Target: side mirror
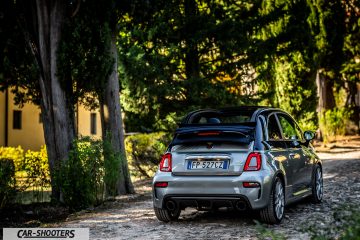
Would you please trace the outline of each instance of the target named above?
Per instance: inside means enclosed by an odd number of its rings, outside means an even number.
[[[298,137],[295,135],[293,135],[293,137],[292,135],[290,139],[292,140],[292,146],[297,148],[298,146],[299,148],[300,144],[298,141]]]
[[[315,138],[315,133],[311,131],[305,131],[304,133],[304,137],[307,142],[311,142],[310,141]]]

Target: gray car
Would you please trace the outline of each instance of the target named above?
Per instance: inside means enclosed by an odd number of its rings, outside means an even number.
[[[166,152],[162,157],[159,168],[153,179],[153,202],[155,214],[160,221],[168,222],[178,219],[181,211],[188,207],[194,207],[200,210],[210,210],[222,208],[227,208],[241,211],[246,210],[258,210],[262,221],[268,223],[280,223],[283,218],[285,205],[310,196],[315,203],[321,202],[323,193],[322,162],[315,153],[310,141],[314,138],[314,133],[310,131],[302,132],[295,120],[287,113],[279,109],[264,107],[237,107],[233,108],[199,110],[190,113],[184,118]]]

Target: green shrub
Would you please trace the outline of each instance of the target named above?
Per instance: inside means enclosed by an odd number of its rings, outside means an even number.
[[[115,153],[113,150],[111,145],[110,140],[106,140],[103,144],[104,166],[105,171],[104,180],[106,188],[106,194],[109,196],[116,196],[117,192],[117,183],[120,179],[119,180],[120,174],[119,169],[121,162],[125,160],[123,155],[119,153]],[[110,138],[110,135],[107,136]]]
[[[15,171],[20,171],[24,170],[25,158],[24,151],[20,146],[16,147],[0,147],[0,158],[9,159],[11,159],[13,162],[15,166]]]
[[[56,175],[57,183],[62,191],[65,204],[73,210],[78,210],[101,203],[104,198],[104,162],[102,152],[102,140],[94,140],[88,137],[85,137],[74,141],[73,148],[69,154],[69,158],[59,169]]]
[[[26,181],[28,185],[37,188],[39,187],[42,188],[49,186],[50,182],[50,173],[47,155],[46,148],[47,147],[43,146],[40,151],[34,151],[28,150],[25,154],[24,169],[26,173],[27,179]]]
[[[350,111],[345,108],[335,108],[331,110],[327,110],[326,112],[322,112],[320,118],[320,128],[323,135],[323,138],[325,142],[329,140],[334,137],[338,136],[345,135],[346,125],[351,115],[351,111]]]
[[[24,191],[31,187],[36,188],[41,187],[41,188],[49,186],[50,182],[50,175],[47,154],[45,145],[42,147],[40,151],[33,151],[29,150],[25,152],[20,146],[16,147],[0,147],[0,158],[12,160],[15,168],[15,176],[17,179],[16,183],[17,183],[16,187],[17,191]]]
[[[345,229],[341,237],[340,238],[341,240],[345,240],[360,239],[360,213],[359,211],[357,212],[352,214],[348,220],[348,223],[346,227],[345,225]]]
[[[125,139],[126,151],[128,157],[129,167],[131,174],[136,177],[152,177],[156,171],[162,154],[164,153],[170,140],[169,135],[163,132],[155,132],[157,133],[143,134],[138,134],[129,136]]]
[[[14,163],[12,159],[2,158],[0,158],[0,208],[1,208],[5,206],[9,203],[10,203],[13,198],[14,197],[16,192],[16,188],[15,183],[16,183],[15,176],[15,167]]]
[[[317,124],[315,124],[317,117],[315,112],[304,112],[301,119],[298,120],[299,125],[303,131],[309,130],[312,131],[316,131],[318,128]]]
[[[276,231],[273,229],[268,228],[265,224],[263,224],[256,220],[253,221],[256,223],[257,236],[259,240],[269,240],[267,239],[276,240],[285,240],[286,238],[284,235],[278,232],[274,232]]]

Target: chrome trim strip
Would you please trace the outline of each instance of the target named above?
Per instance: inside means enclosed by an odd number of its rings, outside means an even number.
[[[211,160],[212,161],[216,161],[231,160],[231,157],[227,155],[190,155],[192,156],[187,156],[186,155],[185,160],[192,160],[203,161],[207,161]]]
[[[224,170],[222,169],[206,169],[209,170],[214,170],[210,172],[209,171],[207,172],[193,171],[189,172],[172,172],[172,175],[175,176],[240,176],[242,172],[234,172],[236,171],[228,172],[221,172],[217,170]]]

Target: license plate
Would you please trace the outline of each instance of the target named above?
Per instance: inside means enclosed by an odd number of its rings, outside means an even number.
[[[227,169],[228,167],[228,161],[189,161],[187,167],[187,169]]]

